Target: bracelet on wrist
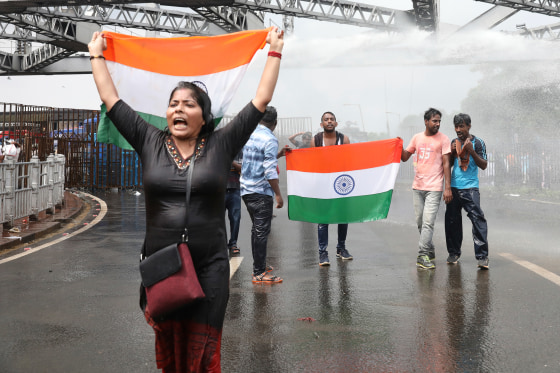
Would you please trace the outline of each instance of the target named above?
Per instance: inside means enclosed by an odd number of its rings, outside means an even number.
[[[103,59],[105,60],[105,57],[102,55],[92,55],[91,57],[90,55],[90,60],[92,60],[96,58]]]
[[[268,56],[273,57],[275,57],[280,59],[282,58],[282,54],[278,52],[270,51],[269,53],[268,51]]]

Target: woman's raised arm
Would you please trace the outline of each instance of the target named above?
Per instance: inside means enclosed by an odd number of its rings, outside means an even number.
[[[266,42],[270,45],[267,59],[255,97],[252,101],[253,104],[259,111],[264,112],[267,105],[271,102],[272,98],[279,74],[281,55],[284,43],[283,37],[285,32],[281,31],[279,33],[277,27],[273,27],[267,36]]]
[[[107,68],[106,62],[103,56],[103,51],[107,49],[106,41],[101,32],[94,32],[92,39],[88,45],[88,46],[92,68],[92,72],[97,89],[101,99],[109,112],[113,106],[119,99],[118,93],[111,76]]]

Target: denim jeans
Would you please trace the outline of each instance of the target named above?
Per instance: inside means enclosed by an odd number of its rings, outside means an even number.
[[[253,275],[259,275],[265,272],[266,266],[267,242],[271,227],[273,207],[273,198],[274,197],[262,194],[249,194],[242,196],[246,206],[252,222],[251,241],[253,260]]]
[[[230,188],[226,190],[225,203],[225,207],[227,211],[230,225],[230,238],[228,244],[228,248],[236,247],[239,231],[241,215],[241,200],[240,189],[236,188]]]
[[[443,193],[442,191],[425,191],[413,189],[413,203],[416,217],[416,221],[420,235],[418,256],[427,255],[435,252],[435,248],[433,244],[433,239],[434,227]]]
[[[480,206],[480,196],[478,188],[464,189],[460,189],[452,188],[453,200],[447,206],[445,216],[445,228],[447,249],[450,255],[455,255],[460,256],[463,237],[463,230],[461,210],[464,209],[472,223],[472,233],[474,244],[475,255],[477,259],[484,259],[488,257],[487,223],[483,212]]]
[[[328,244],[328,230],[329,224],[318,224],[318,230],[319,254],[326,251]],[[337,251],[345,248],[345,243],[347,235],[348,228],[348,224],[338,224],[338,232]]]

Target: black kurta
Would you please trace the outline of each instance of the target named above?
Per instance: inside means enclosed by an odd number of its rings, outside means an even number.
[[[247,141],[263,115],[253,104],[249,103],[226,127],[209,135],[205,145],[196,161],[192,179],[192,185],[189,212],[189,239],[188,244],[199,279],[206,296],[205,300],[174,315],[173,319],[185,319],[201,324],[209,325],[221,332],[229,291],[229,266],[225,220],[225,195],[227,179],[233,159]],[[179,241],[184,228],[186,198],[186,169],[180,169],[174,161],[166,142],[170,134],[150,125],[139,116],[124,102],[120,99],[107,114],[120,132],[142,158],[143,178],[146,206],[146,232],[144,245],[148,256],[159,249]]]

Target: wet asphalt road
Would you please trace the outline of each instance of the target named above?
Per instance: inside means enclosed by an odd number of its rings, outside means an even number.
[[[490,271],[476,269],[469,222],[465,217],[465,235],[462,259],[457,266],[447,265],[443,229],[443,204],[436,227],[436,270],[418,270],[415,266],[418,234],[414,225],[411,194],[407,186],[396,188],[388,220],[350,225],[347,246],[355,260],[343,262],[334,258],[336,226],[331,226],[330,267],[318,267],[316,225],[288,221],[286,208],[276,211],[269,243],[269,262],[285,282],[271,287],[251,284],[250,224],[244,209],[239,243],[243,260],[231,280],[231,294],[223,332],[222,351],[222,370],[226,372],[560,372],[560,251],[557,204],[531,200],[530,196],[515,197],[482,191],[482,203],[489,222],[490,248]],[[144,229],[143,196],[123,192],[96,195],[108,204],[108,213],[101,222],[85,232],[31,254],[0,265],[0,372],[155,372],[153,334],[139,310],[137,260]],[[98,204],[90,199],[92,208],[85,220],[90,222]]]

